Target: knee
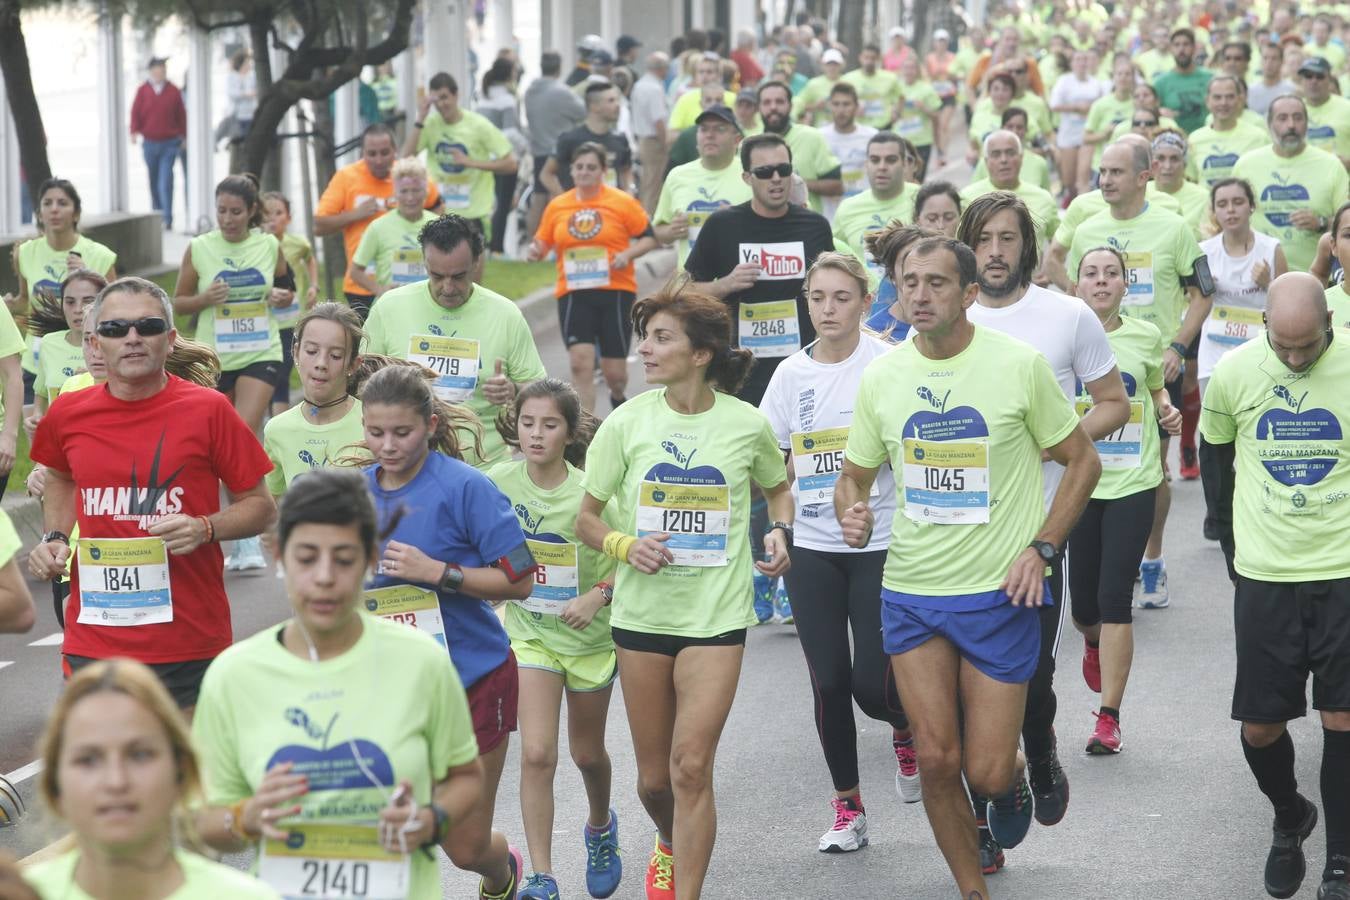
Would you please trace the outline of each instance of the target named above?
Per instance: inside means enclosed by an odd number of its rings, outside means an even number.
[[[952,781],[959,780],[962,774],[962,755],[958,743],[920,739],[916,739],[915,746],[920,771],[925,779],[937,781]]]
[[[483,828],[474,823],[465,823],[459,827],[452,828],[444,840],[441,846],[455,867],[462,870],[474,870],[490,848],[491,840],[491,828]]]
[[[1242,739],[1250,746],[1256,748],[1263,748],[1269,746],[1279,740],[1286,730],[1286,723],[1262,723],[1244,722],[1241,727]]]
[[[711,788],[713,761],[711,752],[677,747],[672,751],[671,766],[671,778],[674,788],[683,793],[698,792]]]
[[[557,747],[542,743],[538,744],[526,741],[522,746],[522,763],[525,768],[538,772],[551,772],[555,770],[558,758]]]
[[[609,768],[610,761],[607,753],[602,746],[594,748],[581,746],[572,746],[571,757],[578,770],[584,773],[591,773]]]
[[[672,794],[672,786],[670,777],[668,772],[662,773],[655,772],[649,773],[639,772],[637,787],[638,795],[646,801],[661,801],[669,798]]]
[[[1009,755],[1005,758],[992,758],[968,760],[965,775],[972,792],[987,797],[992,797],[1005,793],[1013,784],[1015,772],[1015,755]]]

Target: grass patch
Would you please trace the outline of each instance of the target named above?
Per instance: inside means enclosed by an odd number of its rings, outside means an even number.
[[[20,428],[17,441],[15,465],[10,474],[5,493],[12,495],[20,495],[26,493],[25,488],[26,481],[33,468],[33,463],[29,457],[30,445],[25,429]]]
[[[553,262],[526,262],[493,258],[486,261],[484,275],[482,282],[483,286],[501,295],[518,302],[530,294],[543,288],[550,288],[556,283],[557,271]]]

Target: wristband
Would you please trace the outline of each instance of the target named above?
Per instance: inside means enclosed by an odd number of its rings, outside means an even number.
[[[443,841],[448,830],[449,818],[448,812],[433,801],[429,803],[427,807],[433,815],[434,824],[432,837],[421,846],[427,848],[440,844]]]
[[[215,543],[215,532],[214,525],[207,516],[197,516],[202,521],[206,528],[206,536],[203,543]]]
[[[242,842],[247,842],[251,840],[244,827],[244,808],[247,801],[240,801],[230,806],[226,813],[226,823],[228,831]]]
[[[1174,341],[1169,345],[1169,349],[1173,350],[1180,358],[1184,360],[1188,351],[1188,347],[1180,342]]]
[[[607,607],[611,605],[613,600],[613,585],[607,582],[597,582],[595,586],[600,592],[604,602],[603,605]]]
[[[632,547],[637,541],[638,537],[616,530],[608,533],[602,543],[602,552],[607,556],[620,562],[626,563],[628,554]]]
[[[438,583],[439,589],[444,592],[451,593],[459,591],[464,583],[464,573],[461,567],[452,563],[446,563]]]

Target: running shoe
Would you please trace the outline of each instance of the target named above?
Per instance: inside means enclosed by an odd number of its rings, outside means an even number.
[[[621,879],[622,867],[618,836],[617,813],[611,807],[608,822],[602,829],[594,829],[588,824],[583,828],[584,842],[587,854],[587,868],[586,877],[588,893],[595,898],[607,898],[614,893]]]
[[[753,591],[754,595],[753,604],[754,610],[758,624],[763,624],[771,620],[774,614],[774,583],[768,577],[756,572],[753,577]]]
[[[842,798],[835,797],[830,800],[834,815],[833,826],[820,839],[818,848],[821,852],[830,853],[852,852],[867,846],[869,842],[867,832],[866,817],[859,798]]]
[[[986,808],[986,819],[990,833],[1000,846],[1009,849],[1015,848],[1022,842],[1029,830],[1033,815],[1033,795],[1024,773],[1020,773],[1016,782],[1010,790],[988,801]]]
[[[518,900],[560,900],[560,895],[557,883],[552,874],[532,873],[526,879],[518,895]]]
[[[1086,753],[1093,755],[1107,755],[1119,753],[1122,748],[1122,741],[1119,720],[1109,713],[1101,712],[1094,712],[1097,722],[1094,731],[1086,747]]]
[[[892,744],[897,760],[897,769],[895,779],[896,792],[904,803],[916,803],[922,799],[921,782],[917,756],[912,737],[904,740],[893,739]]]
[[[487,892],[484,881],[480,879],[478,891],[478,900],[515,900],[520,879],[520,874],[523,870],[523,857],[520,851],[514,846],[508,844],[508,863],[510,875],[510,880],[506,888],[500,892],[492,893]]]
[[[990,875],[997,873],[1005,864],[1006,860],[1002,849],[989,831],[987,824],[981,820],[977,820],[981,869],[983,874]]]
[[[675,900],[674,884],[673,857],[671,848],[663,846],[658,835],[650,858],[645,880],[645,895],[648,900]]]
[[[1182,445],[1180,449],[1181,457],[1180,475],[1183,481],[1193,481],[1199,479],[1201,475],[1195,446]]]
[[[1273,828],[1273,839],[1265,867],[1264,880],[1266,891],[1274,898],[1291,898],[1297,893],[1306,873],[1306,864],[1302,844],[1312,832],[1318,822],[1318,811],[1316,806],[1305,798],[1300,797],[1305,807],[1303,818],[1294,829],[1281,829],[1277,821]]]
[[[1220,532],[1218,523],[1216,519],[1206,516],[1203,522],[1202,534],[1205,540],[1215,542],[1220,540]]]
[[[1066,813],[1069,800],[1069,783],[1057,756],[1057,740],[1052,729],[1051,736],[1052,742],[1050,752],[1041,758],[1028,758],[1028,771],[1035,802],[1035,819],[1044,826],[1052,826],[1060,822]]]
[[[242,542],[237,541],[232,544],[229,554],[226,557],[224,563],[224,571],[238,571],[240,567],[240,554]]]
[[[1084,652],[1082,662],[1082,675],[1087,686],[1095,693],[1101,693],[1100,648],[1093,646],[1084,638]]]
[[[1169,606],[1169,597],[1167,585],[1167,576],[1164,563],[1159,560],[1141,562],[1139,571],[1141,588],[1139,606],[1144,609],[1161,609]]]
[[[238,571],[263,570],[267,567],[259,536],[253,536],[236,542],[235,550],[237,554],[237,566]]]
[[[773,599],[774,615],[775,620],[782,624],[794,624],[794,618],[789,598],[783,581],[780,577]]]
[[[1343,877],[1324,880],[1320,885],[1316,896],[1318,900],[1350,900],[1350,882]]]

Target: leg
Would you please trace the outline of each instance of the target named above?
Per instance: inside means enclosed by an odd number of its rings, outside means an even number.
[[[520,804],[531,868],[533,872],[552,873],[551,842],[554,821],[554,779],[558,757],[559,713],[563,691],[563,677],[560,673],[522,666],[519,672],[520,684],[519,714],[521,738]]]
[[[491,228],[490,249],[492,253],[500,255],[504,253],[504,243],[508,220],[513,209],[518,177],[515,172],[494,175],[495,204],[491,219]]]
[[[607,292],[606,301],[596,312],[598,318],[593,337],[598,345],[601,371],[610,393],[611,405],[615,407],[624,400],[628,380],[627,357],[633,330],[631,311],[636,299],[634,293],[623,291]]]
[[[576,343],[568,347],[569,360],[572,384],[580,397],[583,408],[589,411],[595,411],[595,386],[594,382],[595,352],[594,343]]]
[[[626,357],[612,358],[601,356],[600,361],[600,367],[611,397],[614,401],[625,398],[628,379],[627,361]]]
[[[1350,711],[1323,711],[1321,715],[1324,739],[1320,778],[1321,796],[1326,828],[1326,863],[1322,877],[1324,881],[1335,879],[1345,880],[1350,867]]]
[[[1105,502],[1102,530],[1100,578],[1096,591],[1102,624],[1101,641],[1102,708],[1119,711],[1132,664],[1133,646],[1131,606],[1135,563],[1146,542],[1155,503],[1152,490]],[[1075,556],[1073,563],[1075,569],[1079,561]]]
[[[1070,194],[1074,188],[1077,170],[1076,159],[1076,148],[1059,148],[1057,152],[1057,165],[1062,191]]]
[[[1028,684],[1025,720],[1022,726],[1023,741],[1029,762],[1044,759],[1053,753],[1055,747],[1054,724],[1057,708],[1057,699],[1053,689],[1053,680],[1065,606],[1064,573],[1066,562],[1062,552],[1052,565],[1048,582],[1054,605],[1041,607],[1037,612],[1040,626],[1040,654],[1035,673]]]
[[[174,168],[181,142],[175,139],[168,142],[162,158],[159,190],[162,204],[163,220],[166,229],[171,228],[173,220],[174,194]]]
[[[271,400],[274,389],[273,383],[249,376],[242,376],[237,379],[232,398],[236,410],[244,421],[255,434],[261,435],[264,415]]]
[[[453,864],[459,869],[474,872],[482,876],[484,890],[490,894],[500,894],[508,888],[511,878],[508,842],[503,834],[492,829],[495,802],[509,742],[509,737],[481,756],[485,775],[484,792],[470,814],[452,825],[441,845]]]
[[[675,659],[673,681],[676,699],[675,717],[669,766],[675,805],[674,813],[675,887],[677,900],[694,900],[701,895],[715,840],[717,823],[713,785],[713,765],[718,742],[734,699],[744,650],[743,645],[726,646],[696,646],[685,648]]]
[[[1085,144],[1077,148],[1077,161],[1076,182],[1074,191],[1075,195],[1088,192],[1091,176],[1093,150],[1091,146]]]
[[[1165,479],[1158,486],[1155,496],[1155,510],[1152,524],[1144,555],[1145,559],[1156,560],[1162,557],[1163,534],[1170,509],[1171,497],[1169,482]],[[1168,451],[1169,441],[1163,439],[1161,452],[1165,455]]]
[[[844,565],[848,576],[848,615],[853,641],[852,668],[852,694],[860,709],[870,718],[890,724],[894,731],[904,733],[911,729],[902,705],[889,659],[882,647],[881,634],[881,579],[886,554],[882,550],[870,553],[848,554]]]
[[[588,824],[597,829],[602,828],[608,823],[611,797],[612,765],[604,742],[612,689],[611,685],[599,690],[585,692],[567,691],[569,745],[573,761],[581,774],[587,797],[589,815]]]
[[[152,202],[152,208],[156,211],[163,211],[163,206],[160,191],[160,177],[158,159],[160,152],[160,142],[142,138],[142,154],[146,166]]]
[[[671,781],[671,758],[676,697],[673,682],[674,658],[663,654],[634,651],[618,648],[616,652],[626,711],[634,746],[638,776],[637,792],[640,800],[657,828],[659,838],[669,846],[674,832],[674,804]]]

